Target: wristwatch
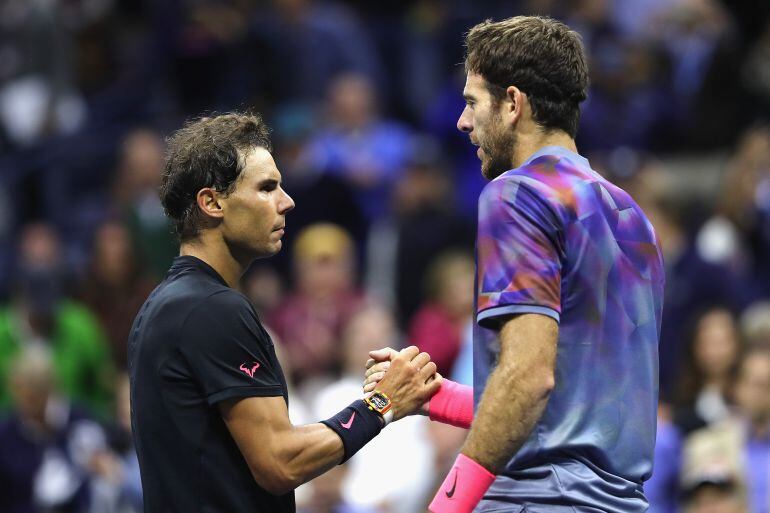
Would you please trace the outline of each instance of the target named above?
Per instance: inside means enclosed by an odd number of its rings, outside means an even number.
[[[378,413],[383,417],[386,425],[391,422],[393,418],[392,403],[389,397],[384,393],[379,391],[375,391],[363,399],[369,409]]]

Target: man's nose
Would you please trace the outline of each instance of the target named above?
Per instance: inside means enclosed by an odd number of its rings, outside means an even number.
[[[468,107],[466,107],[461,114],[457,121],[456,125],[458,130],[465,133],[470,133],[473,129],[473,125],[471,121],[471,118]]]
[[[284,214],[291,210],[295,207],[295,203],[291,196],[282,189],[281,188],[282,196],[281,200],[279,203],[279,213]]]

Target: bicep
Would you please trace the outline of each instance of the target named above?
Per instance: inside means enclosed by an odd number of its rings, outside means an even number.
[[[281,395],[273,397],[250,397],[242,399],[230,399],[218,403],[223,420],[255,476],[260,475],[270,475],[276,462],[275,451],[280,444],[281,438],[292,429],[285,400]]]
[[[544,373],[552,375],[555,365],[559,329],[556,321],[550,316],[532,313],[526,313],[505,318],[500,321],[500,329],[499,334],[501,351],[500,356],[500,362],[504,364],[511,364],[523,367],[532,372]]]

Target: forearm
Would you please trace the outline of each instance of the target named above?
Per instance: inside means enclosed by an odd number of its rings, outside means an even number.
[[[552,381],[545,377],[523,372],[521,368],[515,364],[499,365],[489,377],[485,391],[480,401],[475,420],[461,452],[494,473],[498,473],[523,444],[544,411],[552,386]]]
[[[317,477],[340,463],[344,455],[344,449],[342,441],[336,433],[322,423],[305,425],[292,427],[290,431],[282,435],[277,441],[275,455],[278,463],[277,467],[282,469],[284,486],[290,490]]]

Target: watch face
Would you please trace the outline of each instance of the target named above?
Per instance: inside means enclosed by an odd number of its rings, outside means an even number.
[[[385,397],[378,393],[374,393],[369,399],[374,408],[380,411],[384,409],[389,405],[389,401]]]

